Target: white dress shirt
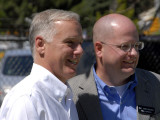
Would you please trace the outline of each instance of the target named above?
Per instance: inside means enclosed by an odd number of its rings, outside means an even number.
[[[39,65],[35,64],[33,64],[32,70],[30,75],[28,76],[14,87],[6,96],[3,102],[0,113],[0,120],[78,120],[78,117],[76,109],[74,104],[72,100],[72,93],[70,87],[62,82],[55,76],[46,69]]]

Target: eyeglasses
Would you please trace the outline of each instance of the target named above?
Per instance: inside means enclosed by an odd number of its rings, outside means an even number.
[[[128,43],[123,43],[120,45],[116,45],[108,43],[103,42],[101,41],[102,44],[115,46],[126,52],[128,52],[134,47],[136,51],[142,50],[144,47],[144,43],[142,42]]]

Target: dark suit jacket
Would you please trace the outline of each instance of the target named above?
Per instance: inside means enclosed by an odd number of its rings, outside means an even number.
[[[137,120],[160,120],[160,75],[159,75],[155,73],[140,69],[136,69],[136,73],[138,81],[138,83],[135,89],[136,94],[136,98]],[[74,96],[74,101],[76,105],[78,114],[80,120],[103,120],[98,94],[95,81],[94,79],[92,67],[90,71],[91,72],[89,72],[85,74],[79,75],[69,80],[69,83],[72,89]],[[140,113],[138,110],[139,105],[140,106],[144,106],[148,108],[150,108],[150,107],[155,109],[155,111],[152,115],[148,114]]]

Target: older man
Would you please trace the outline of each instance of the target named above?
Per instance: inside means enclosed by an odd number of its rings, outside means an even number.
[[[83,51],[81,46],[82,40],[82,30],[81,26],[79,22],[79,16],[75,13],[62,10],[50,9],[36,14],[32,21],[29,33],[30,40],[32,52],[33,53],[34,63],[30,75],[28,76],[12,89],[8,95],[5,98],[2,105],[0,113],[0,120],[78,120],[77,112],[72,100],[72,93],[67,83],[67,79],[73,77],[76,73],[76,68],[81,56]]]

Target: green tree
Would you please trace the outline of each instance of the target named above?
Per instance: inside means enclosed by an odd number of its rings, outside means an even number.
[[[27,32],[24,30],[28,28],[28,24],[25,20],[25,18],[29,16],[33,13],[37,11],[37,9],[32,3],[27,0],[22,0],[24,1],[18,0],[1,0],[0,3],[0,10],[1,8],[0,17],[0,27],[4,33],[5,32],[10,31],[11,33],[15,32],[18,35],[23,35],[27,33],[22,34],[24,33],[22,32]]]
[[[80,13],[81,19],[82,27],[87,30],[87,32],[89,36],[90,38],[92,34],[92,28],[94,24],[96,21],[97,20],[104,15],[108,13],[109,6],[111,2],[111,0],[105,1],[107,0],[82,0],[80,3],[72,7],[71,10],[77,12],[79,15]]]
[[[2,28],[6,28],[8,26],[10,28],[15,28],[23,27],[28,25],[25,20],[27,18],[31,18],[34,13],[47,9],[52,8],[65,9],[69,9],[74,5],[78,3],[78,0],[47,0],[49,1],[43,0],[9,0],[0,0],[0,27]]]
[[[94,24],[99,18],[107,14],[112,13],[120,13],[125,15],[132,19],[136,23],[138,20],[138,16],[142,11],[146,10],[151,7],[153,7],[153,2],[155,1],[149,0],[143,0],[145,1],[139,0],[47,0],[49,1],[43,0],[0,0],[0,28],[5,28],[8,26],[9,29],[16,28],[23,28],[28,27],[28,23],[26,22],[26,18],[31,18],[33,13],[39,12],[46,9],[53,8],[68,10],[70,10],[78,13],[81,17],[81,23],[84,29],[86,29],[90,37],[92,35],[91,31]]]

